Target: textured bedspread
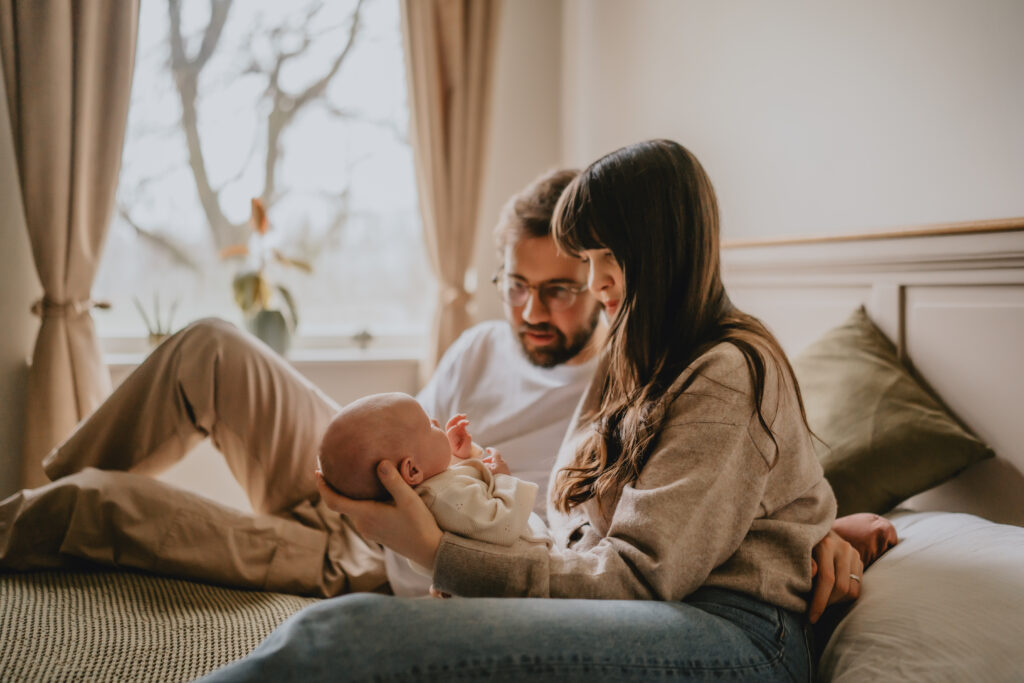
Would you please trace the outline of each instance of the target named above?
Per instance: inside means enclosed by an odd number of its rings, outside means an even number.
[[[288,595],[231,589],[129,572],[43,572],[0,574],[0,681],[189,681],[247,654],[280,623],[299,609],[317,600]]]

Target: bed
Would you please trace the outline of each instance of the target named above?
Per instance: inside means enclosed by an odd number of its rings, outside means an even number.
[[[1024,681],[1024,450],[1024,219],[953,224],[868,236],[733,244],[723,251],[725,279],[733,302],[763,319],[781,340],[799,376],[811,428],[829,444],[818,450],[843,512],[870,510],[888,515],[897,529],[901,542],[866,571],[862,596],[847,612],[837,613],[820,661],[819,678],[826,681]]]
[[[820,677],[824,681],[969,680],[1008,681],[1024,678],[1024,524],[1024,219],[939,226],[907,232],[856,237],[731,244],[724,249],[724,278],[735,303],[766,321],[795,361],[814,431],[821,437],[821,455],[846,512],[869,509],[889,514],[902,540],[866,572],[863,596],[851,609],[834,613],[828,640],[822,646]],[[188,681],[245,654],[279,623],[313,599],[224,588],[128,572],[83,571],[0,574],[0,679],[16,681]]]

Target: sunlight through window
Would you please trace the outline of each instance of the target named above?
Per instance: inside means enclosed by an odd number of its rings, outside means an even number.
[[[114,216],[93,295],[113,302],[113,309],[95,314],[99,334],[105,337],[145,337],[148,325],[177,328],[196,318],[212,315],[243,323],[232,285],[238,275],[265,265],[266,282],[290,291],[298,318],[297,335],[313,345],[372,338],[423,339],[429,322],[435,286],[423,249],[408,128],[408,109],[398,5],[394,0],[294,3],[267,0],[239,2],[143,0],[132,99]],[[250,222],[251,198],[262,198],[270,227],[264,236],[253,231]]]

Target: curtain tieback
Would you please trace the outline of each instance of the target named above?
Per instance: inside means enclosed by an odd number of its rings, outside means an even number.
[[[93,308],[108,309],[112,306],[109,301],[97,301],[92,299],[56,301],[46,296],[33,303],[30,310],[35,315],[41,317],[62,317],[77,316],[87,312]]]

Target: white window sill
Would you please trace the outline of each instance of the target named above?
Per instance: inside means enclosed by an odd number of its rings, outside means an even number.
[[[398,348],[394,349],[382,348],[361,349],[353,348],[347,349],[290,349],[285,356],[286,360],[297,367],[304,365],[388,363],[413,363],[419,365],[423,355],[415,350]],[[138,365],[147,357],[151,350],[144,351],[114,352],[102,352],[102,358],[105,364],[112,369],[119,368],[133,368]]]
[[[419,390],[419,371],[422,355],[419,351],[402,344],[378,344],[370,348],[303,348],[300,342],[284,356],[291,365],[337,403],[343,405],[365,395],[388,391],[397,391],[414,394]],[[117,351],[109,351],[108,339],[103,339],[100,346],[105,348],[102,357],[109,370],[115,386],[125,379],[145,358],[151,350],[145,347],[145,339],[130,340],[137,343],[130,346],[123,340],[116,340]]]

